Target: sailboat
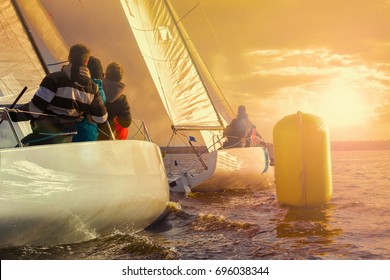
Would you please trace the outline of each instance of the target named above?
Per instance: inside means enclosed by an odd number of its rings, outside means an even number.
[[[43,245],[66,244],[84,241],[117,231],[136,232],[146,228],[163,214],[169,201],[169,186],[160,149],[157,145],[149,141],[133,140],[103,141],[57,144],[24,147],[19,140],[30,131],[30,124],[21,122],[15,123],[5,120],[0,123],[0,247],[27,245]],[[0,112],[7,112],[17,101],[23,103],[29,101],[47,72],[47,68],[37,46],[27,30],[25,21],[16,1],[0,0]],[[20,91],[26,85],[27,90]]]
[[[201,136],[208,151],[206,160],[197,152],[195,159],[201,161],[204,168],[199,172],[191,167],[179,171],[178,175],[170,180],[171,191],[184,192],[217,191],[229,189],[242,189],[267,186],[273,183],[273,170],[270,163],[268,150],[264,147],[255,147],[222,149],[223,130],[233,117],[228,105],[214,78],[210,73],[196,50],[169,1],[165,0],[121,0],[121,4],[138,45],[172,125],[173,135],[184,132],[197,131]],[[190,139],[189,144],[193,147]]]

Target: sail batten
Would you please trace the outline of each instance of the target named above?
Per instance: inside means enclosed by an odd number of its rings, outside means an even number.
[[[208,130],[211,128],[216,128],[223,129],[224,122],[214,106],[208,92],[208,90],[200,74],[186,45],[187,38],[183,37],[181,31],[178,27],[169,5],[166,1],[160,0],[153,1],[147,0],[133,0],[131,1],[121,0],[122,6],[146,64],[172,124],[176,128],[198,128],[195,130]]]

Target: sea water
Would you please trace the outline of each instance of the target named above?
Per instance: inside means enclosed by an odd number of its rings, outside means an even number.
[[[214,193],[180,194],[172,194],[168,215],[158,223],[139,233],[116,232],[81,243],[52,246],[28,246],[0,248],[0,259],[68,259],[72,260],[85,259],[103,260],[118,259],[169,259],[196,260],[204,259],[249,260],[264,259],[269,260],[314,259],[353,260],[390,259],[390,150],[384,151],[332,151],[333,193],[331,200],[325,206],[309,209],[305,209],[283,206],[278,203],[274,185],[263,189]]]

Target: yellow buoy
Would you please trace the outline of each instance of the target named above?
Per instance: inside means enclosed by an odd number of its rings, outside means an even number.
[[[275,163],[275,174],[277,198],[280,203],[295,206],[316,206],[326,203],[331,198],[332,192],[332,183],[331,162],[329,132],[327,125],[322,119],[314,115],[298,112],[297,114],[291,115],[284,118],[277,122],[273,130],[273,136]]]

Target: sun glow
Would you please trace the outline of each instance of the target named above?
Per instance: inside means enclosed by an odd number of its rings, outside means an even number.
[[[330,127],[337,127],[348,126],[361,124],[367,120],[369,109],[363,98],[362,93],[352,85],[339,79],[337,79],[331,83],[331,85],[325,89],[320,95],[318,107],[318,114],[323,117]]]

